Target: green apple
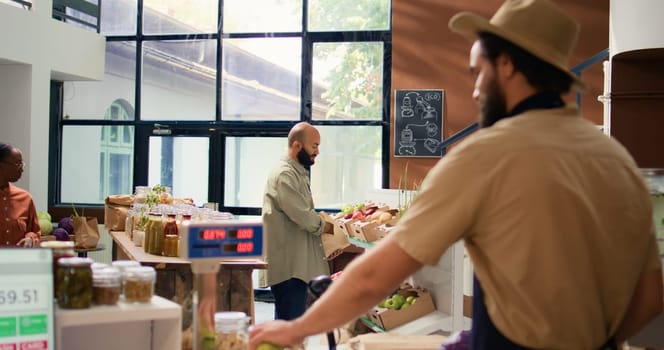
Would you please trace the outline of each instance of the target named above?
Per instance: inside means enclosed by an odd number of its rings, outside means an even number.
[[[261,342],[256,348],[256,350],[282,350],[285,349],[281,346],[266,342]]]
[[[390,299],[386,299],[384,303],[384,307],[390,309],[397,309],[397,301],[392,298],[388,298]]]
[[[388,299],[385,299],[381,301],[377,306],[383,308],[387,307],[385,305],[385,304],[387,300]]]
[[[406,298],[406,302],[408,302],[410,304],[414,303],[412,302],[417,298],[414,296],[409,296]]]
[[[390,299],[394,300],[396,308],[396,309],[400,309],[403,304],[405,303],[406,299],[404,296],[397,294]]]
[[[400,310],[404,309],[411,306],[411,304],[407,302],[406,302],[401,306]]]

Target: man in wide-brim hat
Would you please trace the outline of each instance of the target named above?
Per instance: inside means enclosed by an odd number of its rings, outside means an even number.
[[[472,95],[479,105],[481,130],[466,139],[438,162],[426,177],[415,200],[389,236],[371,250],[358,257],[303,316],[291,322],[274,322],[257,325],[251,333],[250,349],[264,341],[287,345],[299,344],[305,337],[332,329],[366,312],[424,265],[436,265],[454,242],[463,239],[474,267],[473,323],[470,335],[470,349],[613,349],[663,310],[661,264],[652,224],[650,195],[633,159],[622,146],[602,133],[594,124],[580,116],[576,106],[566,105],[561,96],[572,89],[583,89],[583,82],[567,68],[578,33],[577,23],[550,0],[507,0],[489,21],[472,13],[461,13],[450,19],[450,28],[473,41],[469,63],[475,83]]]

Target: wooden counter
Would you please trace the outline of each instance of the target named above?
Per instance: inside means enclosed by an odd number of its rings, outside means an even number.
[[[136,247],[124,232],[110,231],[109,233],[113,240],[113,260],[135,260],[146,266],[151,266],[155,268],[157,273],[157,279],[155,287],[155,294],[178,303],[182,305],[184,313],[183,322],[183,329],[187,328],[191,322],[191,292],[193,284],[193,276],[189,261],[174,257],[157,256],[145,253],[142,247]],[[254,317],[254,301],[252,275],[253,269],[267,269],[267,262],[257,259],[249,259],[236,261],[222,261],[218,277],[217,311],[241,311]]]

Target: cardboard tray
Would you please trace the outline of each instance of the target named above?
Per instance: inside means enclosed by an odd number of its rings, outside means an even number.
[[[419,288],[408,289],[417,293],[417,301],[412,305],[404,309],[398,310],[389,309],[376,306],[367,313],[367,318],[378,325],[385,330],[390,330],[411,321],[435,311],[435,307],[430,293],[429,292]]]

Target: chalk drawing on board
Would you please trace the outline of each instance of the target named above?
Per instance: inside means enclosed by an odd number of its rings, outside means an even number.
[[[396,140],[395,156],[414,157],[435,157],[440,156],[439,146],[441,142],[442,128],[442,104],[443,90],[396,90],[395,99],[396,104],[395,123],[396,128],[395,135]]]

